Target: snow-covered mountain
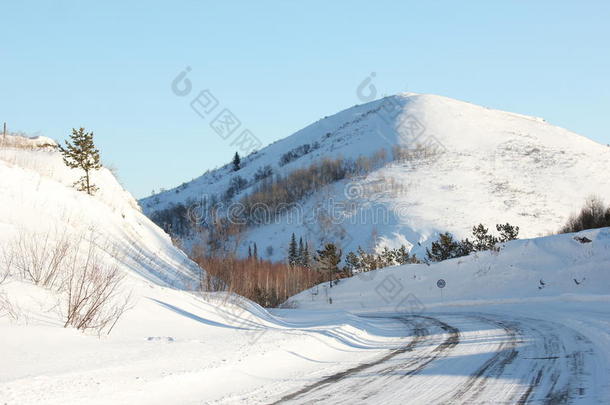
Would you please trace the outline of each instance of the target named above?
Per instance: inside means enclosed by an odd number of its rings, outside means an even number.
[[[147,216],[180,203],[188,207],[205,196],[225,194],[233,178],[239,176],[248,182],[230,201],[238,201],[261,185],[254,175],[263,168],[270,165],[274,174],[284,176],[326,159],[342,158],[353,164],[360,157],[382,156],[383,162],[318,190],[299,202],[299,216],[286,215],[283,220],[250,227],[243,240],[242,254],[249,243],[256,242],[260,252],[269,245],[276,249],[265,249],[272,260],[284,259],[290,235],[293,231],[316,247],[328,238],[342,245],[344,251],[354,250],[360,245],[367,249],[404,244],[413,246],[413,251],[421,254],[424,246],[440,232],[449,231],[460,237],[467,236],[474,224],[482,223],[492,227],[497,223],[509,223],[520,226],[522,237],[540,236],[556,231],[591,193],[610,201],[610,148],[537,118],[487,108],[440,96],[407,93],[389,97],[347,109],[317,122],[242,159],[242,168],[234,173],[230,163],[178,187],[140,200]],[[320,206],[327,213],[330,205],[334,230],[322,229],[319,219]],[[422,146],[425,153],[408,153]],[[314,220],[303,221],[310,214]]]

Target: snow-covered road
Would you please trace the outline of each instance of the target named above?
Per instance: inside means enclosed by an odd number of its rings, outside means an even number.
[[[427,314],[423,316],[392,314],[378,314],[374,315],[396,318],[408,327],[411,338],[406,345],[378,359],[329,376],[283,396],[277,403],[333,403],[435,404],[439,403],[454,404],[497,403],[524,404],[528,403],[557,404],[604,403],[597,378],[605,376],[598,368],[596,347],[587,337],[578,331],[556,322],[524,316],[513,316],[495,313],[461,312]]]
[[[218,313],[212,296],[206,300],[174,290],[150,288],[145,291],[156,299],[142,299],[111,336],[98,339],[51,323],[42,324],[44,313],[28,319],[29,325],[13,324],[4,318],[0,319],[0,404],[224,404],[321,403],[362,404],[607,404],[610,392],[610,296],[559,297],[543,301],[523,300],[519,302],[470,304],[458,303],[431,304],[418,315],[377,310],[356,313],[343,310],[275,309],[260,318],[251,315],[252,329],[242,322],[234,325],[230,318]],[[37,294],[34,287],[11,285],[21,291],[23,306]]]

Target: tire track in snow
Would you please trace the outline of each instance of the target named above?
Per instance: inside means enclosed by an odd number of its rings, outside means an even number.
[[[508,365],[513,362],[518,355],[517,345],[520,337],[520,331],[514,323],[510,323],[503,321],[494,321],[482,316],[476,316],[472,318],[496,325],[504,331],[509,340],[501,342],[497,349],[497,353],[491,358],[484,362],[474,373],[470,375],[466,383],[456,392],[451,397],[448,403],[474,403],[477,397],[480,397],[487,384],[488,378],[497,378],[501,376]],[[464,399],[468,394],[468,399]]]
[[[456,392],[448,399],[442,400],[443,396],[435,398],[432,403],[465,404],[487,403],[498,392],[489,392],[486,397],[485,390],[492,391],[488,383],[508,375],[528,381],[524,390],[516,390],[506,402],[518,404],[540,403],[550,405],[574,403],[582,400],[588,403],[591,399],[585,397],[586,391],[584,383],[586,356],[593,354],[592,343],[580,333],[557,324],[537,319],[521,319],[499,320],[480,315],[468,317],[501,327],[510,339],[500,344],[495,355],[482,364]],[[520,342],[527,345],[519,346]],[[565,346],[571,343],[571,348]],[[519,374],[522,369],[525,373]]]
[[[592,343],[580,333],[557,323],[536,319],[474,313],[464,314],[439,314],[446,321],[467,329],[470,323],[491,325],[493,330],[500,330],[502,334],[496,335],[497,343],[489,349],[494,353],[479,365],[460,351],[454,356],[450,356],[455,347],[468,347],[470,343],[476,343],[477,336],[462,343],[460,330],[433,316],[394,317],[412,326],[414,339],[406,345],[375,361],[363,364],[325,378],[284,397],[275,403],[281,403],[293,401],[300,403],[372,403],[381,397],[388,403],[404,403],[404,398],[409,398],[409,403],[477,404],[492,403],[529,404],[533,403],[550,405],[594,402],[596,398],[589,397],[586,378],[589,361],[594,352]],[[434,399],[429,396],[430,392],[425,388],[418,389],[420,382],[408,379],[419,374],[431,364],[446,357],[457,369],[470,370],[464,377],[465,381],[458,385],[448,384]],[[414,350],[417,357],[399,355]],[[445,337],[442,342],[436,341],[440,335]],[[438,379],[439,374],[429,376]]]
[[[410,316],[406,317],[395,317],[410,326],[415,321],[413,332],[414,339],[405,346],[395,350],[377,360],[354,367],[339,373],[334,374],[283,397],[272,404],[278,404],[293,400],[305,400],[309,402],[315,400],[301,397],[322,391],[330,385],[367,370],[375,366],[385,363],[399,355],[413,350],[431,336],[425,323],[431,323],[434,327],[439,328],[448,335],[445,340],[436,346],[428,356],[420,356],[406,363],[386,367],[374,374],[365,378],[372,382],[377,382],[379,379],[397,372],[401,373],[400,378],[411,376],[420,372],[430,363],[444,356],[459,343],[459,330],[452,326],[435,318],[424,316]],[[349,393],[353,394],[360,389],[367,387],[367,381],[356,381]],[[369,390],[360,400],[364,400],[376,394],[382,387],[374,391]],[[315,402],[330,398],[334,393],[329,393],[322,398],[316,397]],[[387,384],[393,383],[392,378],[387,378]]]
[[[531,377],[527,389],[516,402],[517,404],[540,403],[550,405],[584,402],[589,404],[592,398],[587,398],[587,390],[585,386],[587,357],[591,357],[594,352],[592,342],[579,332],[555,323],[534,319],[527,319],[523,323],[523,328],[528,329],[528,334],[536,337],[535,341],[542,351],[533,353],[531,357],[524,358],[524,360],[536,360],[531,368]]]

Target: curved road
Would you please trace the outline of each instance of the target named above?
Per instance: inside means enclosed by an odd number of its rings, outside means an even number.
[[[596,397],[596,388],[588,378],[592,373],[588,368],[594,355],[593,344],[585,337],[576,331],[550,321],[520,317],[512,317],[474,313],[461,314],[436,314],[429,316],[393,315],[408,327],[411,338],[407,344],[370,363],[362,364],[312,383],[295,392],[287,394],[275,403],[297,403],[354,404],[359,403],[382,404],[579,404],[603,403]]]

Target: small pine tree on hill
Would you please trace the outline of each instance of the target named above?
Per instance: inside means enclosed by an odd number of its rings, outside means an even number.
[[[233,159],[232,164],[233,162],[233,171],[236,171],[240,170],[241,166],[241,160],[239,154],[236,152]]]
[[[77,181],[74,184],[78,191],[86,191],[89,195],[93,195],[99,188],[91,183],[90,176],[91,171],[100,169],[101,167],[99,150],[95,146],[93,140],[93,132],[85,132],[85,128],[80,128],[79,130],[73,129],[70,138],[72,142],[65,141],[66,147],[58,146],[63,156],[64,163],[71,168],[79,168],[83,170],[85,174]]]
[[[518,239],[519,230],[519,226],[513,226],[508,223],[504,224],[496,224],[496,228],[500,235],[499,242],[506,242]]]
[[[487,228],[482,224],[473,227],[472,231],[473,239],[473,246],[476,251],[480,251],[493,250],[498,242],[497,238],[489,233]]]

